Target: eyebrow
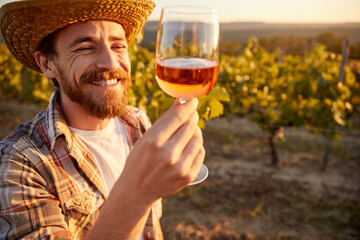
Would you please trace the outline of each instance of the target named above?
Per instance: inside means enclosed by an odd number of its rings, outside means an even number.
[[[85,42],[92,42],[96,41],[96,38],[94,37],[79,37],[75,39],[71,42],[70,47],[71,48],[75,47],[78,44]],[[126,41],[126,38],[123,36],[110,36],[109,39],[111,41]]]
[[[126,38],[123,36],[110,36],[109,39],[111,41],[126,41]]]

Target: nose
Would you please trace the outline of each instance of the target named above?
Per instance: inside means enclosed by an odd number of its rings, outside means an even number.
[[[110,47],[106,46],[104,46],[97,57],[96,62],[96,67],[102,70],[107,71],[111,71],[117,69],[119,66],[119,61],[117,56],[118,55],[114,53]]]

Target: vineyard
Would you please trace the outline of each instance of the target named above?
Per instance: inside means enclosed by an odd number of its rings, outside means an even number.
[[[360,62],[344,59],[341,55],[330,52],[322,45],[315,46],[303,55],[284,55],[279,49],[272,52],[263,49],[256,38],[250,38],[243,52],[237,56],[222,55],[220,62],[220,74],[215,88],[206,96],[200,98],[198,111],[201,117],[199,124],[204,130],[204,136],[210,172],[209,180],[200,186],[186,189],[165,201],[165,233],[168,239],[360,239],[360,190],[359,186],[360,144]],[[42,108],[46,106],[52,90],[51,82],[46,77],[23,66],[12,57],[5,45],[0,44],[0,111],[11,111],[10,107],[3,106],[6,101],[36,104]],[[153,123],[172,104],[173,99],[162,92],[157,85],[155,79],[155,54],[139,46],[141,35],[130,48],[133,86],[129,94],[129,103],[146,111]],[[355,186],[345,194],[339,194],[339,190],[327,195],[313,193],[312,183],[303,184],[302,177],[308,174],[327,176],[337,170],[343,170]],[[247,220],[252,223],[258,218],[264,220],[267,224],[288,221],[284,230],[274,225],[275,231],[270,231],[271,226],[257,228],[240,226]],[[277,178],[267,177],[286,173],[286,169],[292,169],[289,165],[303,168],[307,173],[297,173],[298,178],[286,181],[281,180],[284,176]],[[291,145],[288,145],[291,132],[297,132]],[[301,234],[302,231],[318,231],[315,226],[319,226],[321,232]],[[348,146],[343,148],[343,141],[352,143]],[[2,115],[7,121],[11,121],[9,116]],[[181,213],[187,212],[185,218],[181,218]],[[206,218],[207,214],[211,218],[206,221],[200,217]],[[250,133],[244,135],[245,129],[249,129]],[[307,215],[300,213],[305,208]],[[271,215],[273,219],[263,219]],[[240,158],[247,161],[234,161]],[[328,210],[330,215],[323,215]],[[194,215],[188,213],[189,209]]]
[[[257,39],[251,38],[242,54],[238,56],[221,55],[220,72],[216,86],[208,95],[201,98],[198,110],[201,117],[199,124],[203,129],[209,119],[221,116],[243,116],[255,122],[268,134],[270,146],[272,150],[272,161],[275,166],[279,161],[274,144],[275,138],[281,136],[283,127],[305,127],[310,129],[316,134],[323,134],[328,140],[329,144],[338,138],[337,132],[341,129],[351,129],[354,124],[351,119],[360,113],[360,64],[356,61],[352,61],[341,67],[341,62],[346,63],[342,56],[328,51],[321,45],[317,46],[302,56],[296,55],[282,55],[280,50],[272,52],[267,51],[261,47]],[[129,95],[129,104],[137,106],[146,111],[153,123],[171,105],[173,100],[160,90],[155,81],[155,62],[154,53],[138,46],[142,38],[141,34],[130,48],[132,68],[133,87]],[[9,53],[6,47],[3,43],[0,47],[0,99],[15,99],[25,103],[36,103],[46,106],[52,90],[51,84],[45,76],[30,70],[17,62]],[[328,153],[324,153],[324,168],[326,168],[327,157]]]

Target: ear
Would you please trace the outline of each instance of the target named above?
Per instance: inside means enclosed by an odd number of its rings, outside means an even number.
[[[36,51],[34,55],[35,59],[43,74],[49,78],[56,78],[57,76],[57,72],[54,64],[52,59],[51,61],[51,59],[40,52],[38,51]]]

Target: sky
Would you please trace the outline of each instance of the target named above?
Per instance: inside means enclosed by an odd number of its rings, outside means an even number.
[[[151,20],[155,20],[159,19],[162,7],[169,5],[181,4],[182,5],[202,5],[214,7],[218,13],[220,22],[243,21],[258,21],[272,23],[332,23],[355,22],[360,22],[360,0],[273,0],[183,0],[175,2],[175,0],[152,0],[158,5],[150,17]]]
[[[157,5],[154,11],[150,17],[150,20],[159,20],[162,7],[172,5],[186,5],[209,6],[214,7],[218,13],[220,22],[247,21],[257,21],[271,23],[333,23],[356,22],[360,22],[360,0],[274,0],[183,0],[179,1],[171,0],[153,0]],[[0,0],[0,6],[7,2],[12,0]]]

